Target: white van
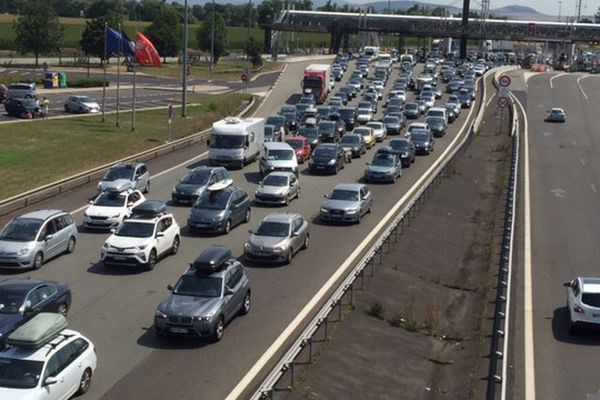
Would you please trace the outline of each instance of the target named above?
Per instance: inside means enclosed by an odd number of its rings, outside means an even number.
[[[448,124],[448,115],[447,110],[443,107],[431,107],[427,112],[427,117],[440,117],[444,119],[446,127]]]
[[[288,143],[282,142],[268,142],[264,144],[263,152],[260,159],[259,166],[259,171],[261,178],[274,171],[282,171],[293,172],[297,177],[299,172],[297,158],[294,150]]]
[[[264,118],[242,118],[228,117],[213,124],[211,137],[209,143],[209,163],[212,165],[242,168],[244,165],[257,159],[260,153],[262,145],[264,141]]]

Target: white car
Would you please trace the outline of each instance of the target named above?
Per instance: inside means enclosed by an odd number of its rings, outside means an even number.
[[[7,341],[8,346],[0,352],[0,399],[13,400],[62,400],[86,393],[90,388],[92,377],[97,367],[97,358],[93,343],[78,332],[68,329],[65,317],[60,314],[48,313],[40,313],[8,336]]]
[[[106,266],[118,265],[133,266],[144,266],[149,270],[153,269],[161,256],[177,253],[180,245],[180,228],[172,214],[166,212],[166,206],[162,201],[149,200],[132,209],[132,218],[124,220],[101,247],[101,261]]]
[[[330,78],[329,83],[329,90],[332,91],[334,89],[336,81],[332,78]]]
[[[357,115],[356,120],[357,120],[359,124],[365,124],[371,121],[372,120],[372,116],[373,114],[371,109],[369,108],[358,108],[357,111]]]
[[[401,90],[394,90],[390,91],[386,100],[386,104],[388,103],[391,98],[398,98],[402,100],[402,102],[405,102],[406,100],[406,96],[405,91]]]
[[[109,190],[103,192],[90,202],[90,206],[85,210],[83,218],[83,227],[87,229],[109,229],[116,228],[123,220],[131,215],[131,210],[146,200],[143,194],[138,190],[125,189],[127,190]]]
[[[580,328],[600,328],[600,278],[579,277],[569,282],[563,284],[567,289],[567,308],[569,315],[569,334],[575,334],[579,332]]]
[[[379,92],[383,92],[385,86],[383,81],[382,81],[377,80],[372,82],[372,86]]]
[[[64,108],[65,112],[78,113],[96,113],[100,111],[100,107],[96,100],[91,98],[87,96],[71,96],[65,101]]]
[[[478,64],[473,68],[473,72],[474,70],[476,76],[482,76],[485,72],[486,70],[484,65]]]
[[[374,135],[377,142],[381,142],[386,138],[387,134],[386,130],[385,125],[381,122],[372,121],[367,123],[366,126],[372,128],[373,132]]]
[[[430,128],[428,124],[424,122],[414,122],[409,125],[406,131],[405,136],[409,138],[413,130],[425,130],[430,131]]]

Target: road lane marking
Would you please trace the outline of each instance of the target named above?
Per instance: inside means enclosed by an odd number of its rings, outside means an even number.
[[[595,185],[595,184],[592,183],[591,185],[590,183],[592,191],[595,193],[597,193],[597,189]]]
[[[564,73],[560,73],[551,77],[549,81],[550,87],[551,88],[553,89],[554,88],[553,84],[553,80],[557,78],[563,76],[568,75],[570,74],[566,73],[562,72]]]
[[[582,166],[585,166],[586,164],[585,160],[582,158],[579,159],[579,160]]]
[[[581,80],[584,79],[590,76],[580,76],[579,78],[578,76],[577,82],[579,89],[581,93],[587,101],[588,97],[580,83]]]
[[[486,109],[487,108],[495,97],[495,95],[492,95],[485,105]]]
[[[577,144],[575,140],[572,140],[572,143],[575,147]]]
[[[525,400],[535,400],[536,396],[535,381],[534,340],[533,331],[533,311],[532,288],[532,260],[531,237],[531,199],[530,176],[529,144],[528,133],[528,124],[527,115],[522,104],[515,95],[513,99],[519,107],[523,116],[523,121],[524,155],[525,159],[524,166],[524,280],[524,333],[525,379]]]

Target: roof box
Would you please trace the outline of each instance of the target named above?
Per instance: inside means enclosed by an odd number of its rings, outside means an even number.
[[[198,272],[203,272],[210,273],[221,269],[232,256],[231,250],[228,247],[219,245],[212,245],[198,256],[190,266],[194,270]]]
[[[123,180],[119,180],[115,185],[107,187],[105,190],[111,194],[119,194],[133,188],[133,183],[130,181]]]
[[[7,344],[14,346],[37,349],[43,346],[52,340],[62,332],[68,325],[66,318],[63,315],[55,313],[39,313],[30,320],[18,328],[7,337]]]
[[[166,211],[166,205],[163,201],[157,200],[147,200],[132,209],[132,218],[145,219],[152,219],[159,216],[163,215]]]

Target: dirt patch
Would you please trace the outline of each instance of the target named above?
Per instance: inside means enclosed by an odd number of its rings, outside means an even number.
[[[301,372],[294,391],[286,395],[279,392],[276,398],[299,399],[480,399],[484,397],[488,344],[491,287],[497,270],[498,237],[501,231],[504,191],[509,162],[510,138],[498,131],[492,113],[486,113],[486,132],[476,137],[425,203],[420,213],[384,256],[373,277],[365,278],[365,288],[354,296],[355,310],[348,313],[332,335],[331,342],[320,348],[312,363]]]

